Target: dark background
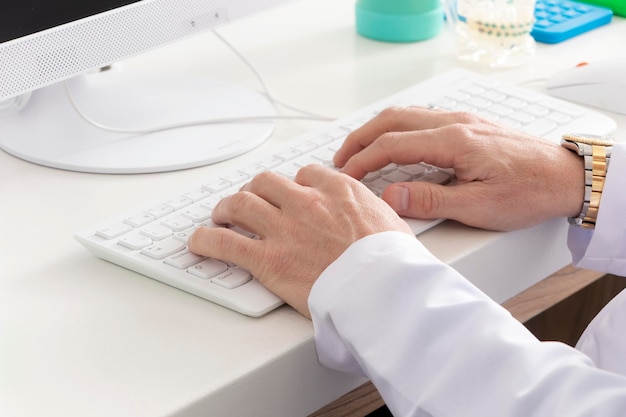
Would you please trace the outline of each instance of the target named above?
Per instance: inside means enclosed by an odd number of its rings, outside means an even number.
[[[8,0],[3,0],[0,6],[0,42],[4,42],[86,17],[108,10],[140,1],[141,0]]]

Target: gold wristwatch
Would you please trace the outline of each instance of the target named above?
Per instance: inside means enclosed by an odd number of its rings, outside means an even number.
[[[586,228],[594,228],[595,226],[605,180],[609,164],[612,148],[614,141],[611,137],[605,137],[593,135],[581,134],[566,134],[562,136],[561,145],[566,148],[575,152],[584,158],[585,174],[585,189],[583,206],[582,210],[578,216],[569,219],[570,223],[579,226]]]

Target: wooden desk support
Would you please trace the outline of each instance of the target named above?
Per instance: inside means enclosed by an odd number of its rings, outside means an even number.
[[[519,294],[501,304],[517,319],[523,323],[539,314],[590,284],[606,274],[580,269],[570,265],[558,271]],[[368,382],[312,414],[308,417],[363,417],[381,407],[384,403],[376,389],[372,384]]]

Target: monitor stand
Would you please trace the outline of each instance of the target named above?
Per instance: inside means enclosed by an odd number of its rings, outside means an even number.
[[[152,133],[115,133],[97,128],[86,121],[73,109],[62,82],[35,91],[23,110],[0,115],[0,148],[17,157],[40,165],[81,172],[122,174],[162,172],[196,167],[214,163],[242,154],[264,143],[273,132],[274,121],[246,121],[179,128]],[[239,86],[200,76],[154,73],[148,71],[136,72],[113,69],[107,71],[85,74],[69,80],[68,85],[77,104],[86,115],[102,124],[118,128],[141,130],[166,125],[204,120],[237,117],[271,116],[276,113],[270,102],[262,95]]]

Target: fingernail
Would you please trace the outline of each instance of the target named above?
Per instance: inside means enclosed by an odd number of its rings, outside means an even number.
[[[398,212],[402,212],[408,210],[409,206],[409,200],[410,196],[408,188],[402,186],[398,186],[393,189],[391,196],[391,204],[394,209]]]

